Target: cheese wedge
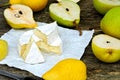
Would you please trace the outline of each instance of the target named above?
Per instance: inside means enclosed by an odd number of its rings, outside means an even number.
[[[34,35],[30,34],[29,33],[31,33],[31,31],[29,31],[26,33],[24,33],[24,38],[25,36],[28,37],[25,39],[23,39],[21,35],[19,46],[19,53],[22,58],[23,58],[26,63],[33,64],[41,63],[45,61],[45,60],[40,50],[39,49],[38,44],[37,46],[36,41],[37,41],[41,40]],[[27,34],[31,35],[31,38],[30,36],[26,36],[26,35],[29,35]],[[25,42],[22,42],[23,41]],[[23,44],[20,44],[21,43]]]
[[[39,48],[33,38],[34,37],[32,37],[29,42],[27,46],[26,45],[26,50],[25,51],[23,56],[22,54],[22,56],[26,63],[34,64],[39,63],[41,63],[45,61],[45,60],[40,50],[39,49]]]
[[[44,56],[45,53],[52,54],[61,54],[62,52],[62,41],[58,33],[57,26],[56,22],[53,23],[44,25],[45,26],[40,26],[37,28],[36,29],[27,31],[23,34],[21,36],[19,40],[18,48],[19,52],[19,55],[23,58],[26,63],[34,64],[43,62],[45,61],[43,56]]]
[[[59,54],[63,53],[62,52],[62,41],[58,33],[58,28],[56,22],[42,26],[38,27],[34,30],[34,34],[38,37],[43,39],[43,42],[39,41],[37,43],[40,49],[45,52],[51,52]],[[44,34],[45,35],[42,34],[43,32]]]

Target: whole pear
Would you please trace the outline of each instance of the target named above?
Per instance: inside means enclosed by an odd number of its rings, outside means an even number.
[[[0,61],[4,59],[7,55],[8,53],[8,45],[7,41],[6,41],[2,39],[0,39]]]
[[[100,27],[104,33],[105,33],[114,37],[119,38],[120,38],[120,7],[117,7],[110,9],[105,15],[102,19],[100,23]]]
[[[22,0],[9,0],[9,3],[12,4],[20,4]]]
[[[45,8],[48,2],[48,0],[22,0],[22,4],[29,6],[34,12],[40,11],[41,10]]]
[[[46,80],[86,80],[87,77],[86,72],[86,65],[80,60],[69,58],[62,60],[59,62],[51,69],[44,74],[43,74],[42,78]]]
[[[10,0],[9,3],[12,4],[23,4],[28,6],[35,12],[39,11],[45,8],[48,2],[48,0]]]

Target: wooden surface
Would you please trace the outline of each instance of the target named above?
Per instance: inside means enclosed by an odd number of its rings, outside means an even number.
[[[116,63],[109,64],[105,63],[102,62],[97,59],[96,58],[93,54],[92,50],[91,49],[91,42],[87,47],[83,56],[82,59],[86,64],[87,66],[87,71],[88,79],[86,80],[120,80],[120,61]],[[93,34],[95,35],[102,32],[98,32],[100,30],[99,26],[100,20],[101,20],[103,16],[96,12],[96,11],[93,6],[92,1],[93,0],[81,0],[81,2],[77,3],[80,5],[81,9],[81,21],[79,25],[82,29],[95,29],[95,33],[96,31],[97,33]],[[54,21],[50,18],[48,8],[50,3],[52,3],[56,1],[54,0],[49,0],[47,7],[43,10],[36,13],[34,13],[34,17],[36,21],[44,22],[49,23],[53,22]],[[1,9],[0,7],[0,36],[4,34],[6,32],[11,29],[9,25],[8,26],[4,18],[3,13],[3,12],[6,7],[2,7]],[[24,76],[32,76],[35,78],[37,77],[35,76],[30,73],[29,72],[20,70],[15,68],[9,67],[6,65],[0,65],[0,69],[8,71],[12,73],[17,74]],[[12,79],[2,76],[0,76],[0,80],[12,80]],[[1,4],[8,1],[9,0],[0,0],[0,4]]]

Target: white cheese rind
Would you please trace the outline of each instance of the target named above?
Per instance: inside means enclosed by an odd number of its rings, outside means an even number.
[[[62,47],[62,41],[59,35],[58,30],[58,26],[56,22],[53,22],[53,23],[42,26],[35,28],[39,30],[46,35],[48,40],[48,44],[49,44],[53,46],[58,46]]]
[[[33,41],[30,48],[25,60],[26,63],[33,64],[41,63],[45,61],[45,60],[41,52],[35,42]]]

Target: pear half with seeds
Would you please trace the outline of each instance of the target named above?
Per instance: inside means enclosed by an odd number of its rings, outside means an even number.
[[[61,0],[60,2],[56,3],[54,3],[50,4],[49,8],[50,16],[53,20],[57,21],[58,24],[63,25],[69,27],[71,27],[78,26],[78,25],[80,21],[80,9],[79,5],[72,1],[68,0]]]
[[[33,13],[32,9],[27,6],[19,4],[15,4],[11,5],[8,9],[7,7],[4,11],[4,16],[7,22],[11,27],[16,29],[27,28],[33,28],[37,27],[37,24],[33,17]]]
[[[76,3],[80,1],[81,0],[69,0],[75,2]],[[56,1],[60,1],[62,0],[58,0]]]
[[[120,60],[120,40],[114,37],[110,36],[106,34],[100,34],[95,36],[94,36],[92,40],[92,50],[97,59],[98,59],[104,62],[108,63],[112,63],[116,62]]]

